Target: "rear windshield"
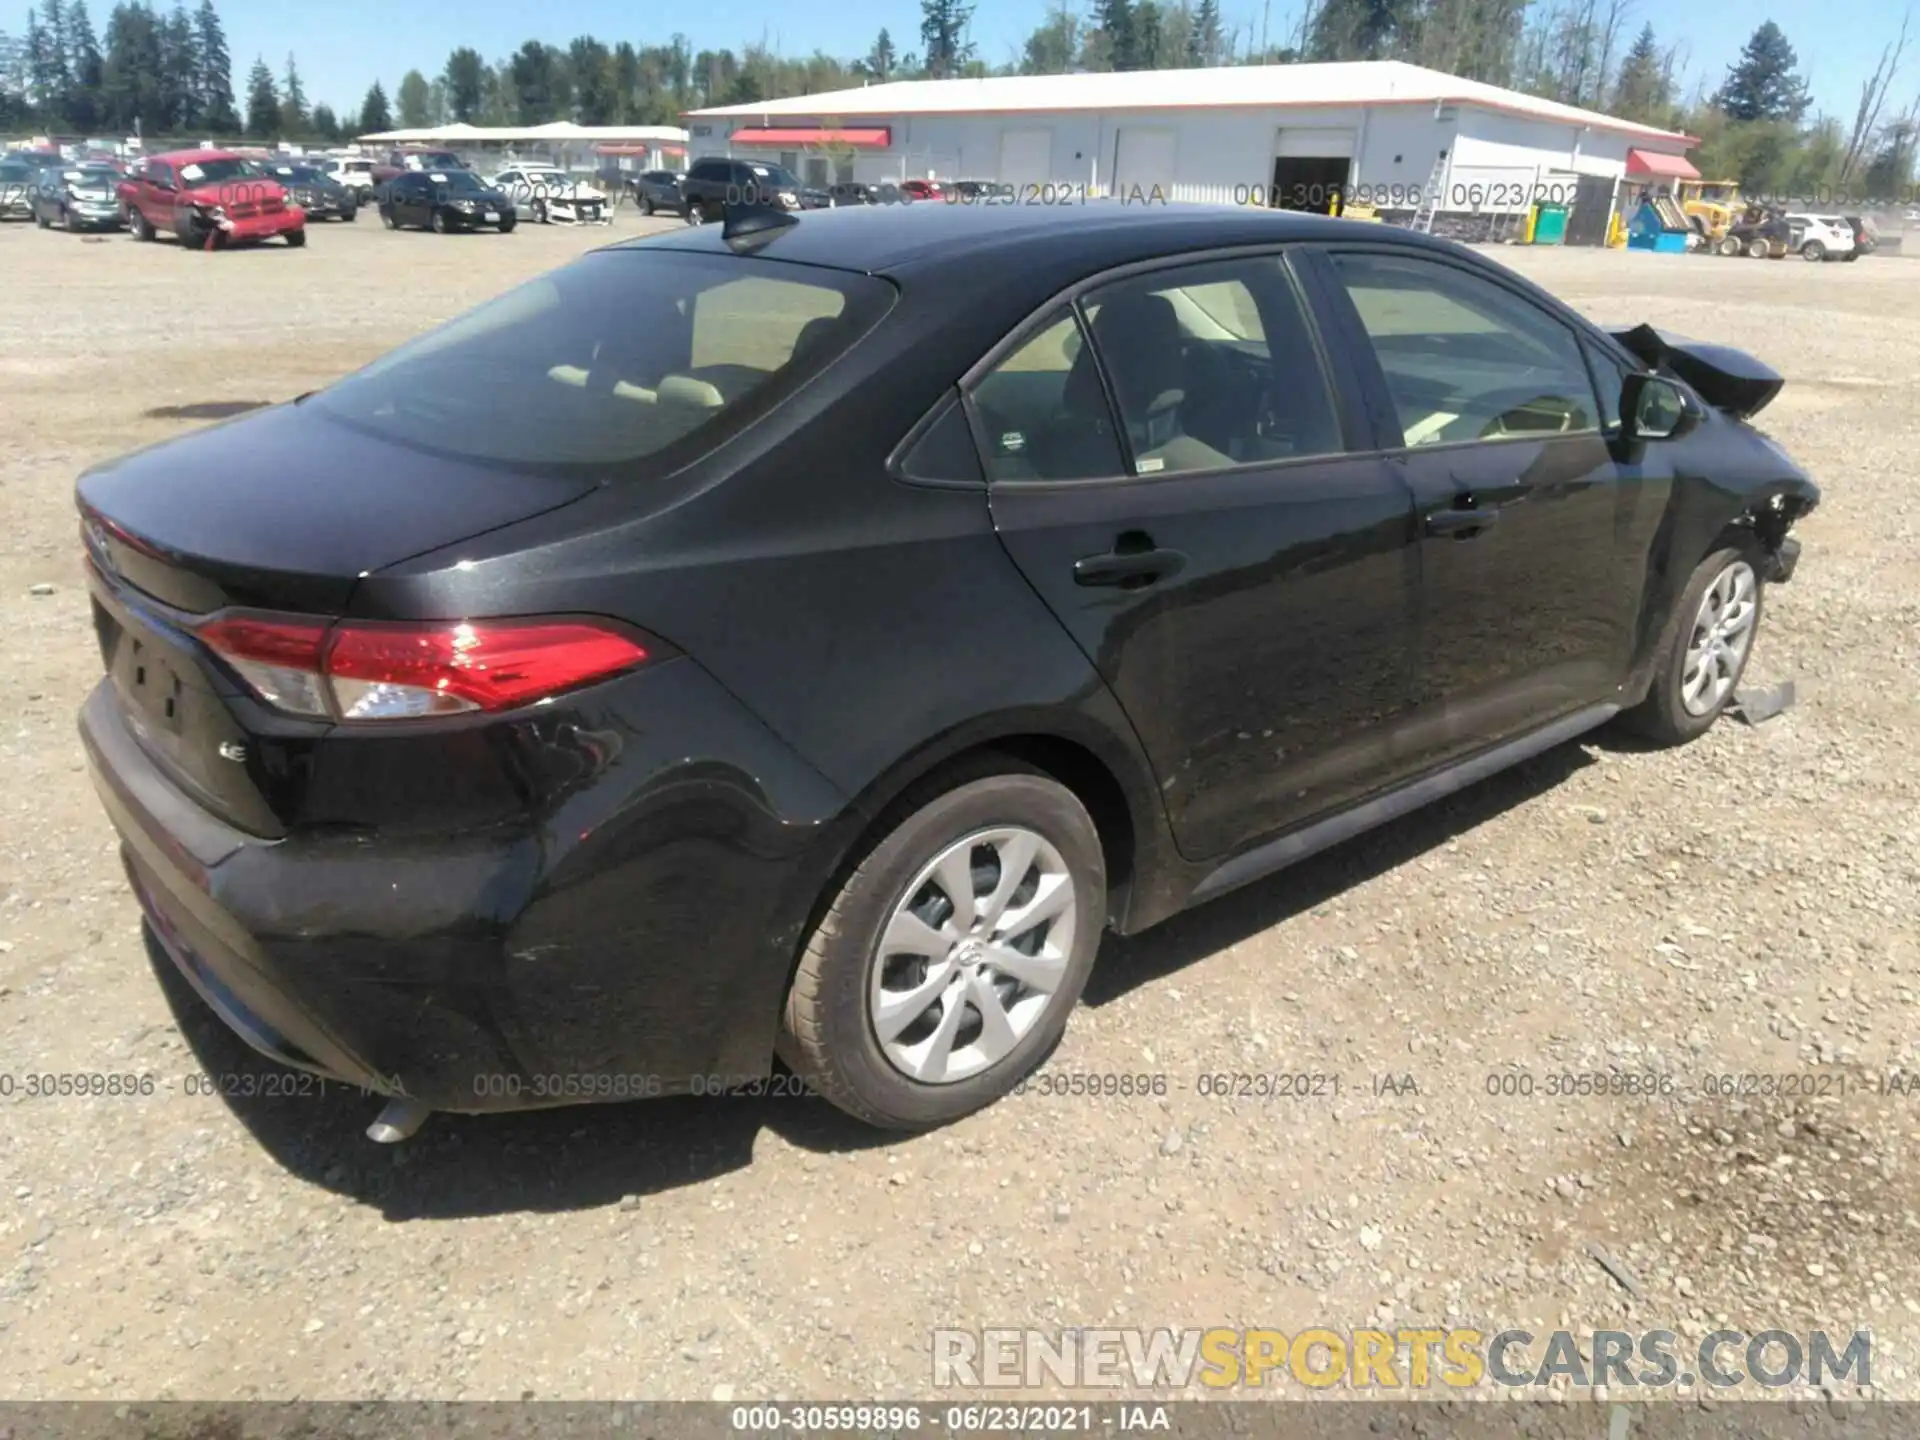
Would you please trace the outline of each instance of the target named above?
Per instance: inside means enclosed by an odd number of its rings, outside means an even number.
[[[729,255],[691,254],[641,247],[595,253],[513,290],[336,383],[308,402],[336,419],[373,434],[433,452],[518,466],[609,467],[649,457],[661,465],[682,462],[751,422],[854,342],[886,312],[896,292],[876,277]]]

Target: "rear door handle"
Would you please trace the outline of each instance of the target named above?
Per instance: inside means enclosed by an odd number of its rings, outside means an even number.
[[[1179,551],[1155,548],[1137,551],[1115,552],[1079,559],[1074,566],[1074,581],[1081,586],[1129,588],[1143,586],[1176,572],[1184,565],[1186,557]]]
[[[1484,532],[1497,522],[1500,512],[1495,508],[1448,508],[1429,512],[1426,518],[1426,528],[1429,535],[1458,539],[1468,539]]]

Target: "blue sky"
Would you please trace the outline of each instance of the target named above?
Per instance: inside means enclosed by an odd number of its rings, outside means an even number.
[[[784,54],[806,54],[817,48],[848,58],[865,53],[882,25],[890,29],[900,50],[918,49],[918,0],[847,0],[817,8],[764,0],[729,0],[724,4],[637,7],[610,0],[573,0],[550,11],[504,0],[426,0],[404,5],[385,0],[331,0],[321,8],[289,7],[280,0],[216,0],[227,28],[239,88],[257,52],[279,71],[290,48],[297,55],[310,100],[356,111],[368,84],[377,77],[392,96],[400,76],[415,65],[431,78],[458,44],[472,45],[491,61],[502,58],[531,37],[559,45],[582,33],[613,42],[662,43],[677,29],[698,49],[734,47],[763,37]],[[1661,39],[1684,41],[1688,80],[1716,84],[1758,22],[1770,17],[1784,29],[1812,82],[1816,104],[1850,121],[1860,86],[1900,24],[1902,6],[1894,0],[1762,0],[1694,0],[1682,7],[1635,0],[1628,31],[1651,19]],[[1047,0],[978,0],[972,32],[983,59],[1004,61],[1046,14]],[[1920,25],[1893,100],[1902,109],[1920,90]],[[1258,31],[1262,14],[1260,0],[1221,0],[1228,22]],[[1278,44],[1298,16],[1298,0],[1272,0],[1268,27]],[[109,0],[96,0],[96,24],[103,24]]]

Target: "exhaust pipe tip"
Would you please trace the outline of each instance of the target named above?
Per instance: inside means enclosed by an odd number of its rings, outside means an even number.
[[[409,1138],[417,1132],[433,1112],[415,1100],[393,1099],[388,1102],[366,1132],[368,1138],[379,1144],[396,1144]]]

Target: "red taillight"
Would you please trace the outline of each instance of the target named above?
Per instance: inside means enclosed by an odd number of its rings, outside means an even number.
[[[236,615],[213,619],[197,632],[266,702],[293,714],[352,722],[397,720],[514,709],[633,668],[650,658],[648,649],[618,630],[586,621],[514,620],[436,623],[311,622],[292,617]]]

